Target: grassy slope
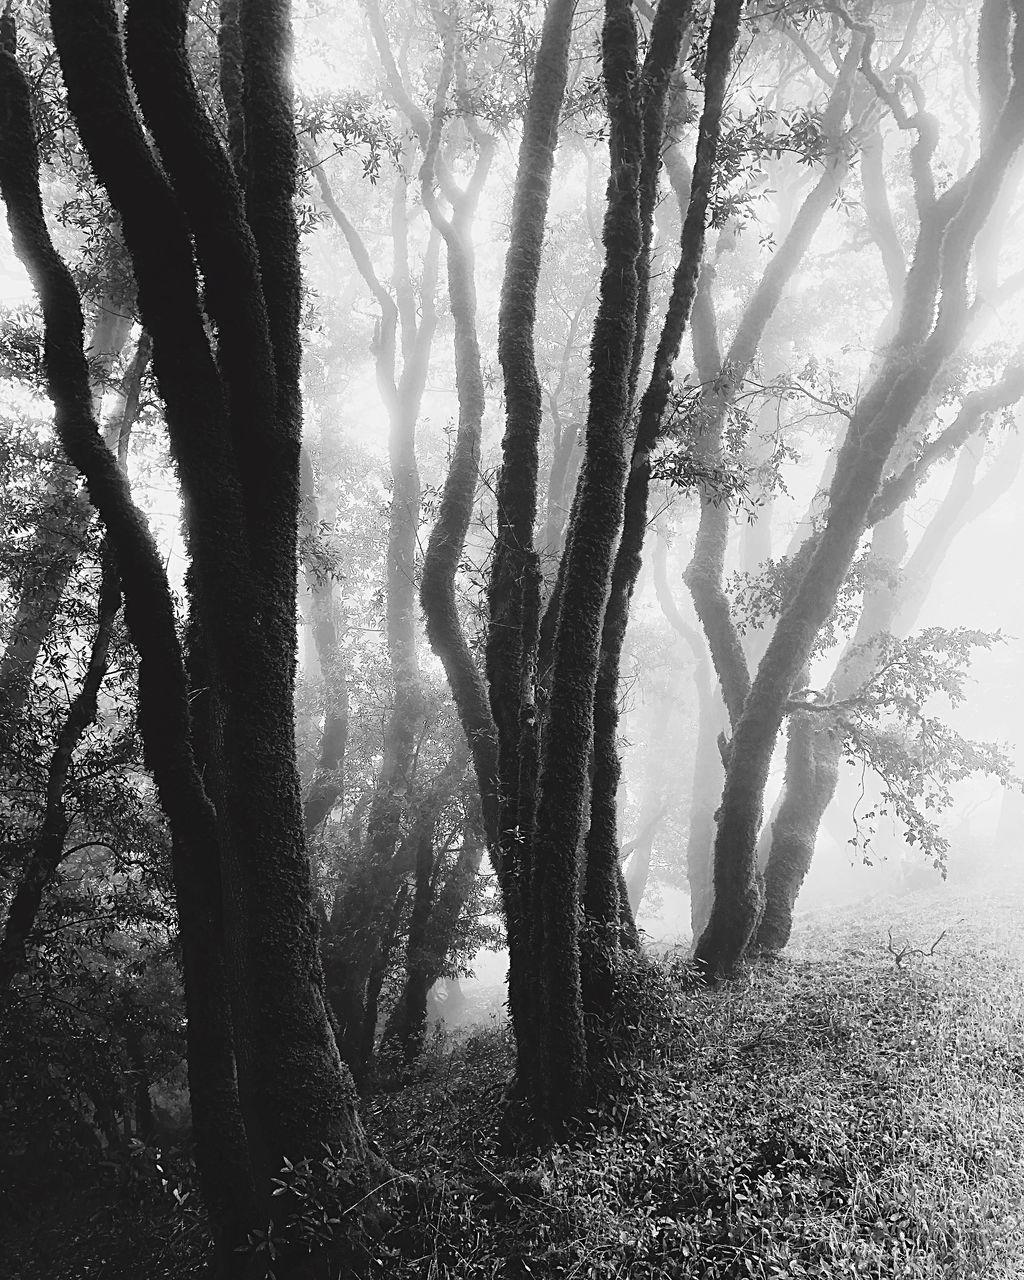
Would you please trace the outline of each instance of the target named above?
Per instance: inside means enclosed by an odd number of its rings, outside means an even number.
[[[448,1047],[435,1044],[411,1087],[370,1100],[367,1119],[395,1164],[418,1175],[416,1202],[401,1206],[383,1238],[367,1239],[360,1254],[369,1274],[395,1280],[475,1280],[528,1277],[702,1278],[869,1277],[875,1280],[1024,1280],[1024,874],[1010,884],[989,883],[969,892],[921,894],[804,917],[785,959],[754,968],[743,982],[712,992],[695,990],[683,961],[636,974],[635,1051],[623,1051],[596,1125],[545,1158],[512,1159],[499,1150],[495,1132],[512,1057],[507,1031],[492,1027]],[[0,1195],[0,1279],[112,1280],[193,1275],[194,1235],[181,1236],[183,1218],[142,1159],[107,1171],[99,1181],[75,1168],[3,1242],[4,1201]],[[893,955],[908,945],[924,953],[947,930],[934,955]],[[354,1274],[341,1262],[333,1274]]]
[[[681,966],[659,969],[668,1007],[652,996],[642,1002],[642,1062],[621,1073],[624,1082],[598,1130],[529,1169],[536,1181],[510,1175],[490,1138],[506,1049],[498,1035],[476,1037],[455,1057],[437,1059],[429,1080],[380,1106],[381,1137],[403,1148],[396,1158],[476,1176],[481,1189],[466,1195],[449,1172],[434,1179],[420,1230],[395,1239],[390,1274],[427,1276],[692,1277],[952,1277],[961,1280],[1018,1280],[1024,1269],[1024,879],[958,894],[943,891],[815,915],[801,922],[785,960],[755,968],[746,981],[713,993],[679,994],[687,979]],[[947,934],[932,955],[893,955],[907,946],[926,953],[944,929]],[[409,1137],[422,1122],[426,1137]]]

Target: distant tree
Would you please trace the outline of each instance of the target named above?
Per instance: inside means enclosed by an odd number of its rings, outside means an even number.
[[[984,62],[979,68],[983,95],[990,96],[994,85],[1009,86],[983,135],[980,157],[964,176],[938,194],[931,162],[937,139],[937,122],[922,107],[909,117],[898,94],[881,83],[871,63],[872,27],[844,16],[854,42],[860,42],[859,66],[903,128],[916,134],[911,156],[919,229],[897,326],[872,383],[857,403],[836,462],[823,529],[806,543],[796,558],[792,586],[733,730],[715,846],[715,906],[694,954],[712,978],[733,972],[754,934],[763,904],[757,877],[756,848],[769,765],[789,699],[810,655],[817,633],[831,612],[862,537],[890,453],[934,381],[961,340],[970,315],[968,271],[972,250],[1024,133],[1024,8],[1014,0],[1010,7],[1015,18],[1007,78]],[[983,11],[986,21],[994,7],[1005,9],[1004,0],[986,0]]]

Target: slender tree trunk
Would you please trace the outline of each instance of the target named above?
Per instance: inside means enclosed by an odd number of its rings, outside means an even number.
[[[610,1002],[620,907],[617,882],[618,860],[617,797],[621,767],[617,747],[619,679],[631,597],[640,571],[647,520],[651,454],[662,434],[674,366],[692,307],[703,250],[708,199],[714,170],[726,85],[742,7],[738,0],[728,0],[715,6],[708,42],[704,106],[698,134],[698,151],[681,238],[680,253],[667,313],[655,355],[651,380],[643,398],[624,495],[623,526],[613,566],[603,623],[594,708],[594,753],[590,823],[586,844],[586,882],[584,902],[593,954],[585,970],[596,978],[584,994],[588,1008],[600,1012]],[[641,90],[643,97],[643,164],[641,169],[639,218],[642,242],[638,268],[637,318],[630,376],[630,396],[636,383],[648,313],[649,258],[654,207],[664,135],[669,83],[690,18],[689,5],[661,6],[654,20]]]
[[[869,576],[876,584],[866,597],[857,630],[839,662],[829,692],[835,700],[851,699],[870,679],[876,664],[875,640],[884,633],[900,638],[909,634],[952,542],[966,524],[986,511],[1012,484],[1024,455],[1024,441],[1014,435],[983,479],[976,482],[979,455],[966,448],[961,454],[948,493],[927,524],[911,557],[900,567],[906,546],[902,508],[876,526],[871,551],[875,566]],[[842,733],[821,715],[795,715],[790,719],[783,810],[775,821],[765,882],[765,911],[754,941],[758,950],[780,950],[790,937],[794,904],[813,857],[817,837],[826,807],[835,798],[842,755]]]
[[[420,596],[429,642],[443,665],[474,762],[485,832],[495,865],[500,861],[497,737],[484,679],[470,650],[458,609],[456,579],[473,511],[479,472],[480,441],[485,405],[485,390],[476,319],[475,263],[471,235],[473,219],[494,152],[494,140],[477,127],[474,131],[480,150],[477,165],[465,191],[451,195],[454,203],[452,219],[444,217],[431,184],[443,114],[437,111],[422,169],[424,200],[433,223],[446,240],[449,300],[454,324],[455,373],[459,405],[459,420],[453,454],[442,492],[440,507],[424,559]]]
[[[310,600],[310,619],[325,701],[324,717],[317,762],[303,800],[304,831],[307,839],[312,837],[332,811],[344,799],[344,766],[349,724],[348,680],[339,639],[332,580],[324,577],[313,556],[306,556],[304,565]],[[307,451],[303,448],[301,478],[303,516],[307,537],[314,537],[319,521],[312,467]]]
[[[703,635],[686,622],[679,610],[669,584],[667,570],[667,542],[659,537],[655,544],[653,560],[655,590],[663,614],[691,651],[694,662],[694,681],[698,704],[689,819],[686,846],[686,867],[690,893],[692,934],[695,940],[704,928],[710,913],[713,894],[711,848],[713,843],[716,797],[721,794],[722,764],[718,738],[723,714],[712,685],[712,672]]]
[[[0,664],[0,702],[7,734],[12,732],[28,700],[33,674],[41,648],[52,627],[64,593],[86,545],[92,509],[84,495],[76,491],[77,476],[64,462],[57,462],[51,482],[55,488],[42,513],[35,537],[40,553],[41,569],[22,584],[18,603]],[[98,416],[105,384],[127,340],[132,321],[125,303],[109,293],[100,298],[86,354],[90,364],[94,408]],[[125,379],[123,394],[128,397],[136,389],[143,373],[133,365]],[[116,435],[111,442],[116,451]]]
[[[518,161],[509,242],[499,308],[498,349],[505,393],[506,422],[497,487],[497,533],[488,588],[489,621],[484,668],[498,745],[500,880],[509,950],[509,1007],[517,1044],[517,1082],[521,1091],[536,1098],[539,1087],[539,1002],[530,939],[533,914],[531,837],[533,826],[537,756],[537,718],[533,692],[540,611],[541,573],[534,543],[542,406],[534,337],[537,292],[559,117],[565,91],[575,0],[549,0],[538,46]]]
[[[928,195],[933,134],[925,121],[912,158],[922,205],[920,234],[905,293],[900,326],[881,372],[857,406],[837,461],[826,526],[810,552],[806,570],[776,626],[734,734],[716,840],[714,911],[695,953],[711,978],[734,972],[757,925],[761,907],[755,876],[755,850],[769,765],[793,682],[809,657],[816,633],[828,616],[858,546],[888,456],[938,372],[959,341],[967,323],[966,274],[971,248],[1024,132],[1024,68],[1024,32],[1015,0],[1014,82],[996,127],[973,170],[938,197]],[[905,359],[910,348],[916,348],[912,361]]]
[[[715,383],[702,407],[703,421],[699,437],[698,457],[709,464],[719,463],[729,410],[752,365],[768,325],[850,167],[842,132],[859,64],[863,37],[854,37],[833,88],[821,127],[835,149],[823,172],[803,202],[785,238],[776,250],[747,304],[721,368],[705,368],[706,361],[698,359],[701,378]],[[707,639],[732,730],[736,728],[750,689],[750,675],[743,646],[732,620],[724,585],[724,571],[732,521],[730,507],[718,492],[702,491],[701,518],[692,559],[684,575]]]
[[[74,753],[83,735],[95,720],[100,687],[108,669],[110,648],[116,616],[120,606],[120,587],[112,553],[108,548],[103,555],[97,610],[97,625],[82,685],[72,701],[57,737],[48,772],[44,814],[8,913],[0,946],[0,994],[7,989],[15,976],[26,964],[26,948],[47,885],[56,872],[64,855],[64,843],[70,821],[65,802],[65,793]]]

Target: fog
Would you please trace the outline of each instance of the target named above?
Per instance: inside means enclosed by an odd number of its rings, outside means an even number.
[[[892,3],[874,7],[872,63],[852,58],[850,17],[770,4],[751,6],[732,68],[697,301],[674,371],[673,404],[656,449],[642,568],[632,600],[620,682],[618,841],[640,928],[655,948],[690,948],[693,859],[709,862],[730,730],[707,626],[691,590],[720,512],[724,559],[712,577],[751,675],[775,627],[786,564],[826,519],[831,469],[862,394],[890,356],[919,222],[910,155],[926,111],[937,125],[931,172],[939,196],[968,174],[978,152],[979,88],[970,69],[978,7]],[[326,822],[311,838],[321,896],[328,904],[366,832],[367,814],[388,767],[398,665],[412,663],[417,684],[415,767],[400,781],[404,824],[458,749],[459,730],[443,672],[417,616],[396,659],[396,597],[387,562],[399,507],[415,535],[408,573],[417,585],[455,442],[460,402],[444,235],[459,217],[475,291],[483,406],[477,494],[458,577],[460,617],[473,653],[482,660],[505,405],[496,336],[529,58],[540,15],[523,11],[510,26],[488,6],[470,7],[455,61],[443,64],[443,40],[428,8],[304,2],[295,13],[304,305],[304,438],[315,480],[316,519],[300,592],[298,731],[301,779],[308,788],[338,689],[343,686],[349,735]],[[813,855],[795,915],[880,897],[956,889],[1014,864],[1019,852],[1024,603],[1018,391],[981,410],[972,429],[931,459],[896,510],[863,535],[839,603],[820,634],[795,704],[842,704],[829,721],[839,756],[835,795],[812,830]],[[568,524],[587,413],[589,342],[598,302],[608,161],[596,10],[578,14],[542,258],[535,339],[543,408],[537,541],[549,593]],[[965,329],[899,436],[886,475],[919,461],[980,392],[1019,375],[1021,319],[1020,160],[1016,160],[974,247]],[[650,319],[638,386],[643,387],[667,304],[694,159],[704,36],[692,42],[675,80],[653,226]],[[184,592],[188,554],[156,396],[150,392],[128,454],[133,490],[157,534],[173,589]],[[505,968],[494,882],[485,865],[450,964],[476,1014],[500,1008]],[[452,858],[475,823],[469,764],[439,808],[438,841]],[[761,870],[770,856],[773,810],[786,784],[786,733],[779,735],[765,796]],[[7,240],[0,263],[0,296],[9,310],[30,307],[28,280]],[[51,217],[68,253],[86,273],[92,249],[56,189]],[[344,658],[327,672],[314,635],[325,583]],[[918,648],[895,661],[914,671],[898,689],[873,685],[888,640]],[[719,469],[719,483],[677,479],[685,456]],[[29,416],[45,438],[47,409],[40,399]],[[847,688],[866,644],[878,650]],[[428,137],[436,148],[432,173],[421,169]],[[102,396],[108,413],[120,394],[112,384]],[[114,363],[122,372],[138,327]]]

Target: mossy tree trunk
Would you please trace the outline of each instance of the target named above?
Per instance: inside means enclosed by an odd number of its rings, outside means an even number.
[[[757,924],[761,905],[755,878],[756,843],[770,761],[793,683],[810,655],[815,636],[831,610],[860,541],[890,452],[964,332],[968,320],[967,273],[971,252],[1024,133],[1024,7],[1014,0],[1015,27],[1011,57],[1012,81],[1008,96],[973,168],[937,196],[930,166],[937,136],[935,121],[921,113],[907,124],[919,133],[911,157],[921,225],[905,290],[899,326],[873,384],[859,402],[838,455],[825,527],[808,551],[806,568],[780,617],[734,732],[715,846],[715,907],[695,954],[710,978],[731,974],[743,956]],[[870,41],[865,39],[864,65],[869,68]]]
[[[606,1010],[611,1000],[619,924],[617,799],[621,769],[617,745],[620,670],[631,599],[639,575],[647,525],[651,454],[662,436],[675,363],[692,308],[703,251],[708,203],[714,172],[724,99],[742,5],[735,0],[715,5],[708,38],[704,105],[698,133],[698,149],[681,235],[680,252],[665,320],[657,345],[649,384],[641,400],[623,501],[622,531],[614,559],[604,616],[594,704],[593,761],[584,900],[590,956],[585,972],[588,976],[585,1004],[593,1014]],[[661,165],[670,84],[690,21],[690,5],[662,6],[656,12],[640,84],[642,147],[639,207],[641,251],[638,263],[637,308],[629,380],[630,398],[637,382],[649,310],[649,272],[654,208]]]
[[[535,668],[540,612],[541,574],[533,536],[537,514],[542,401],[534,341],[537,294],[559,116],[566,86],[575,0],[549,0],[534,64],[534,72],[524,120],[512,208],[510,238],[499,304],[498,351],[505,392],[506,421],[496,493],[497,531],[488,590],[489,620],[485,657],[485,672],[498,749],[500,880],[509,949],[509,1008],[516,1039],[518,1088],[526,1097],[536,1097],[539,1089],[539,1011],[531,939],[534,905],[531,892],[533,823],[537,753],[537,716],[534,696]]]
[[[0,180],[16,244],[41,294],[47,332],[47,372],[61,443],[83,475],[117,556],[129,629],[140,654],[140,721],[147,759],[170,823],[188,1015],[189,1069],[198,1163],[225,1273],[238,1273],[248,1264],[235,1247],[270,1213],[272,1178],[288,1158],[318,1155],[327,1141],[367,1175],[369,1156],[349,1075],[341,1062],[326,1013],[293,740],[297,536],[299,517],[299,276],[294,212],[295,143],[286,66],[290,40],[288,6],[280,0],[245,0],[237,7],[246,169],[237,174],[197,93],[185,50],[186,3],[127,5],[124,28],[109,0],[53,0],[50,17],[71,111],[90,161],[121,221],[185,502],[192,611],[207,657],[211,725],[219,756],[212,804],[195,763],[188,686],[163,564],[117,466],[99,437],[92,412],[78,295],[49,239],[42,213],[26,86],[13,59],[13,23],[5,21],[2,84],[7,126],[3,132]],[[295,1277],[308,1269],[308,1259],[285,1255],[278,1274]],[[142,123],[161,156],[158,166]]]
[[[447,848],[435,849],[434,839],[418,844],[414,898],[410,918],[404,982],[401,994],[389,1019],[382,1038],[382,1044],[395,1043],[399,1048],[403,1061],[408,1064],[422,1051],[425,1042],[429,991],[444,974],[449,961],[461,914],[472,892],[483,856],[484,845],[474,828],[479,826],[478,820],[466,817],[461,829],[462,845],[448,873],[442,878],[440,870]]]

